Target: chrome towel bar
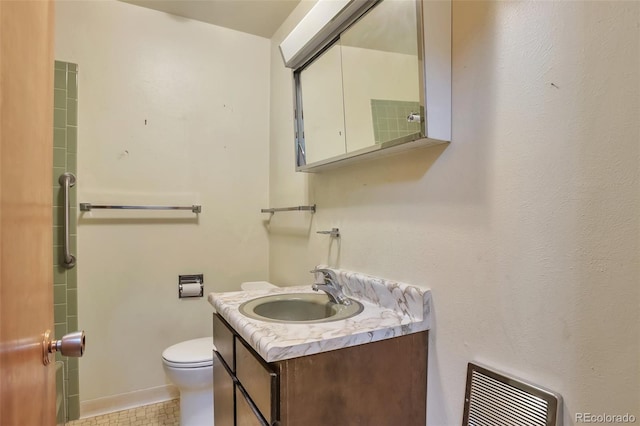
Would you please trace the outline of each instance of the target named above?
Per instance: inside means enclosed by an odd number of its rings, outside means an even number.
[[[287,211],[311,211],[311,213],[315,213],[316,211],[316,206],[314,203],[313,205],[299,206],[291,207],[279,208],[275,208],[261,209],[261,213],[271,213]]]
[[[70,201],[69,188],[76,185],[76,178],[72,173],[66,172],[59,176],[59,183],[64,192],[64,255],[63,264],[68,270],[74,267],[76,263],[76,258],[70,251]]]
[[[84,212],[92,211],[94,209],[109,209],[132,210],[189,210],[197,214],[202,212],[202,205],[182,206],[170,206],[150,205],[146,206],[130,205],[95,205],[91,203],[80,203],[80,210]]]

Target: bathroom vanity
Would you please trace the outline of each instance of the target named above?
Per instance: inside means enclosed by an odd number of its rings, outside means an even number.
[[[268,295],[295,296],[306,293],[316,294],[307,286],[243,292],[211,293],[208,298],[217,311],[213,316],[213,331],[216,350],[214,360],[214,413],[216,426],[273,425],[290,426],[305,425],[424,425],[426,421],[427,340],[430,324],[430,290],[347,271],[334,270],[345,295],[361,303],[364,309],[353,317],[341,320],[281,321],[263,321],[248,316],[240,309],[244,304]]]
[[[218,349],[214,363],[214,401],[215,425],[310,425],[426,425],[427,331],[421,332],[372,343],[269,363],[265,362],[219,315],[214,315],[214,342]]]

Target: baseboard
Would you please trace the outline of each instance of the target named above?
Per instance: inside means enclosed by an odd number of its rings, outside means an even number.
[[[165,385],[156,387],[110,396],[80,402],[80,419],[124,410],[174,399],[179,398],[179,390],[173,385]]]

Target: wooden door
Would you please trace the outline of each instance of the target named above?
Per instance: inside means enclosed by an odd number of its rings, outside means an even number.
[[[42,334],[47,329],[53,330],[52,243],[52,197],[53,55],[53,1],[12,1],[0,0],[0,424],[4,426],[38,426],[55,424],[55,364],[43,365]]]

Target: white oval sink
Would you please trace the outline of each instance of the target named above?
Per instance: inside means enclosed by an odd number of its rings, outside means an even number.
[[[285,293],[261,297],[250,300],[240,305],[239,310],[244,316],[264,321],[286,323],[316,323],[334,321],[350,318],[360,313],[364,308],[360,302],[351,299],[351,304],[347,306],[331,302],[328,296],[323,293]]]

